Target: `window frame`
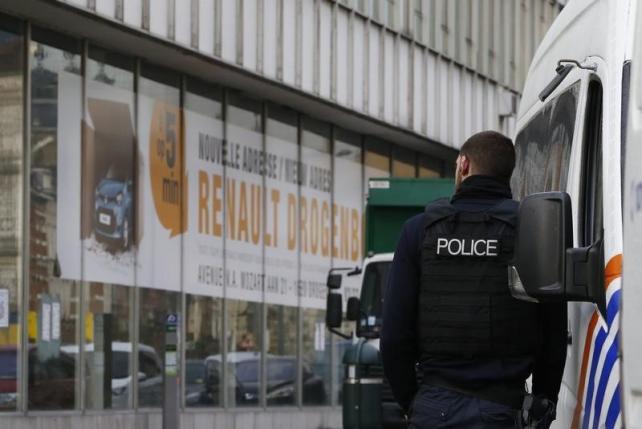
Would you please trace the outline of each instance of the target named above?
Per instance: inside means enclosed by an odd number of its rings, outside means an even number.
[[[580,246],[590,246],[603,238],[603,146],[602,122],[604,106],[603,101],[603,87],[600,80],[596,77],[591,77],[586,91],[587,99],[584,115],[584,132],[582,146],[582,163],[580,179],[579,222],[578,236],[580,240]]]

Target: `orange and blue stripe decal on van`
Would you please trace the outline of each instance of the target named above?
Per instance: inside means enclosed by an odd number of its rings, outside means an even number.
[[[584,429],[601,427],[616,428],[621,422],[620,382],[618,350],[619,344],[619,322],[618,318],[620,306],[622,262],[622,255],[618,254],[609,261],[605,269],[605,283],[607,299],[607,323],[598,328],[599,313],[595,310],[588,325],[583,354],[577,396],[577,402],[573,418],[572,429],[580,428]]]

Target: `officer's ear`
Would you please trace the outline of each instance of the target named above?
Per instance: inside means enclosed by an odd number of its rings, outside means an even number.
[[[464,154],[460,154],[459,157],[459,167],[462,177],[466,177],[466,176],[470,175],[470,159]]]

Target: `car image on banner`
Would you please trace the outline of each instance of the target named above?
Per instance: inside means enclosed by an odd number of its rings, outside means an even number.
[[[116,241],[120,250],[124,251],[128,250],[131,245],[131,240],[133,228],[133,217],[134,203],[132,183],[131,178],[122,177],[114,174],[115,168],[112,167],[105,178],[101,179],[95,191],[95,212],[94,233],[97,240],[111,240]]]

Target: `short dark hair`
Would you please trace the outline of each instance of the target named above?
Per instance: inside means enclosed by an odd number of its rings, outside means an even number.
[[[460,150],[460,154],[467,156],[474,166],[477,173],[484,175],[492,176],[509,182],[515,165],[515,150],[511,139],[498,132],[492,131],[484,131],[472,135],[463,145]]]

